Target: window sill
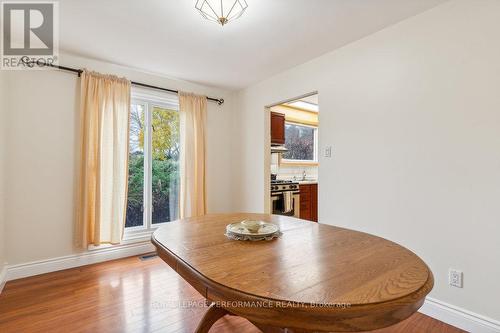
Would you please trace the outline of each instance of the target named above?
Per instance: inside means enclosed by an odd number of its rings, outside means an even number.
[[[318,162],[314,161],[300,161],[286,160],[282,159],[280,164],[282,165],[295,166],[318,166],[319,164]]]
[[[123,246],[140,243],[146,243],[151,240],[151,236],[154,230],[149,230],[147,231],[128,233],[125,231],[123,239],[120,244],[102,244],[98,246],[92,245],[93,244],[88,245],[87,250],[90,251],[94,251],[112,248],[117,248]]]
[[[147,230],[143,230],[139,231],[127,232],[127,230],[125,230],[124,235],[122,242],[126,244],[140,242],[149,241],[151,238],[151,236],[156,229],[151,229]]]

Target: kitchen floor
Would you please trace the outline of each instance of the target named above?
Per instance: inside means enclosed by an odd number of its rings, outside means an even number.
[[[8,282],[0,296],[0,333],[55,332],[97,332],[101,333],[144,332],[158,332],[187,333],[193,332],[207,308],[202,296],[198,293],[158,257],[141,261],[138,256],[56,272]],[[458,333],[463,331],[421,314],[417,313],[410,318],[390,328],[374,331],[378,333]],[[226,316],[217,322],[210,331],[224,333],[234,332],[245,333],[256,333],[261,331],[244,319]]]

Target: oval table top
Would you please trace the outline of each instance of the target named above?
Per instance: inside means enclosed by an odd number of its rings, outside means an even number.
[[[342,228],[276,215],[238,213],[209,215],[170,222],[153,233],[152,241],[161,257],[202,294],[211,301],[246,300],[273,302],[290,302],[301,305],[295,307],[277,306],[272,309],[248,309],[244,306],[227,306],[230,312],[264,324],[280,326],[285,317],[288,327],[314,330],[357,331],[376,329],[394,324],[410,316],[420,307],[433,285],[433,276],[426,264],[411,251],[395,243],[373,235]],[[256,219],[278,224],[283,234],[278,240],[254,242],[230,240],[224,235],[226,224],[242,221],[246,219]]]

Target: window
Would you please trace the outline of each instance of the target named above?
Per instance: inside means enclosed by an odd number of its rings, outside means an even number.
[[[284,162],[317,162],[317,127],[289,122],[285,122],[285,147],[289,150],[283,154]]]
[[[143,96],[135,94],[131,104],[130,119],[128,195],[126,222],[126,233],[149,231],[160,224],[172,221],[178,218],[179,188],[179,116],[177,100],[172,100],[151,96]]]

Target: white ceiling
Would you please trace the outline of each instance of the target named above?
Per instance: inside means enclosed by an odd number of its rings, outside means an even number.
[[[241,18],[222,28],[214,23],[204,20],[194,8],[195,0],[60,0],[60,47],[63,51],[195,82],[232,89],[242,88],[328,52],[430,8],[448,0],[247,0],[249,7]]]

